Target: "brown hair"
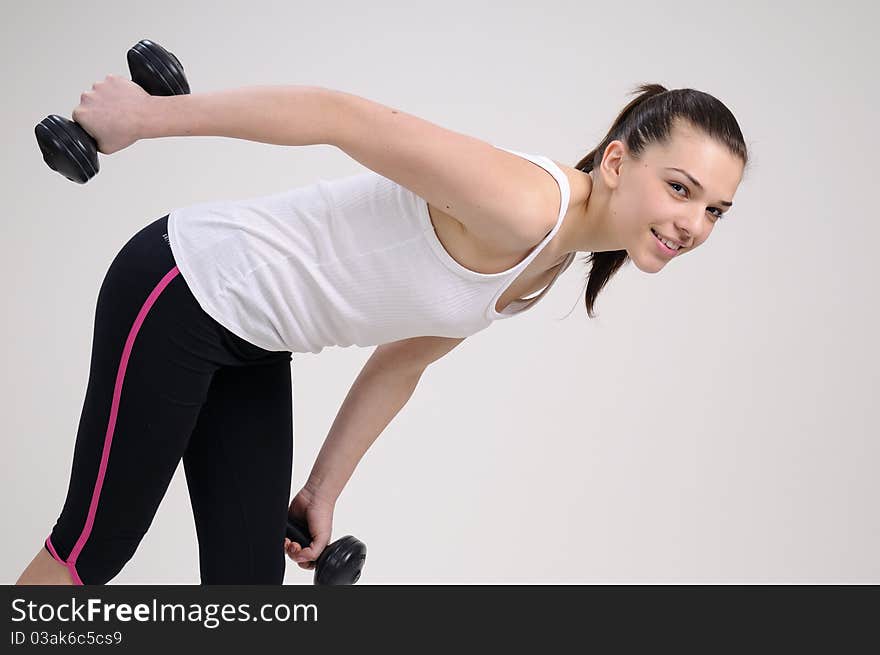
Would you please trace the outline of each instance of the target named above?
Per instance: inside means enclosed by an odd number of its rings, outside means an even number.
[[[659,84],[641,84],[632,92],[641,94],[624,107],[601,142],[574,166],[581,171],[588,172],[600,165],[606,148],[613,140],[619,140],[626,144],[630,155],[635,159],[651,144],[667,144],[676,120],[681,120],[727,147],[731,153],[742,161],[745,168],[748,164],[748,154],[745,142],[736,119],[723,103],[710,94],[688,88],[669,90]],[[585,300],[588,317],[594,318],[593,310],[598,294],[617,270],[629,260],[626,250],[590,253],[584,262],[591,265],[588,273]]]

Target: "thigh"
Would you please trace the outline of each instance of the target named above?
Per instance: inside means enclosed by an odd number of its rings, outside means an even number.
[[[132,556],[148,528],[187,447],[216,371],[226,367],[257,365],[269,362],[290,362],[291,352],[267,352],[228,332],[202,310],[178,270],[167,241],[167,215],[143,228],[126,243],[109,267],[98,295],[88,382],[77,434],[67,495],[60,515],[44,545],[48,551],[68,567],[76,583],[102,584],[112,579]]]
[[[187,333],[190,327],[181,317],[188,300],[181,280],[174,270],[163,276],[148,276],[116,264],[109,272],[98,299],[88,381],[77,431],[67,495],[60,515],[46,543],[47,549],[70,569],[75,581],[85,584],[104,584],[114,577],[132,556],[151,523],[184,452],[217,365],[200,355]]]
[[[199,544],[201,584],[282,584],[285,568],[283,545],[290,496],[293,444],[292,388],[289,358],[268,364],[222,368],[215,373],[183,459]]]

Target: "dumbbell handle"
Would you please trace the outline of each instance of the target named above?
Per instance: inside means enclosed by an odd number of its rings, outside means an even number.
[[[292,541],[298,543],[303,549],[307,548],[312,541],[312,538],[306,525],[295,519],[288,517],[286,532],[286,536]]]

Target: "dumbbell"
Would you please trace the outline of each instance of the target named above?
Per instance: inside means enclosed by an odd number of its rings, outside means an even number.
[[[75,122],[54,114],[46,117],[35,128],[36,138],[47,165],[70,180],[82,184],[96,175],[99,169],[97,144],[93,137]],[[190,94],[190,88],[182,66],[177,57],[155,42],[143,38],[126,53],[132,81],[140,86],[150,95],[163,96]]]
[[[335,541],[324,548],[316,561],[315,566],[314,585],[352,585],[359,579],[366,557],[366,545],[351,535],[347,535]],[[287,538],[305,548],[313,541],[306,525],[288,516],[286,533]]]

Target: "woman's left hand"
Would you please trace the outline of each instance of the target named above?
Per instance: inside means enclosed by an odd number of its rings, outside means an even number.
[[[139,139],[148,109],[148,102],[151,97],[144,89],[132,81],[116,75],[109,75],[103,80],[93,84],[92,89],[83,93],[80,98],[80,104],[72,111],[72,119],[95,139],[98,151],[106,155],[112,154],[131,145]]]
[[[288,556],[297,563],[300,568],[307,569],[314,569],[321,553],[329,542],[332,530],[333,515],[335,508],[335,501],[321,496],[307,484],[295,497],[289,507],[288,516],[305,524],[312,537],[312,542],[308,544],[298,544],[285,537],[284,546]]]

